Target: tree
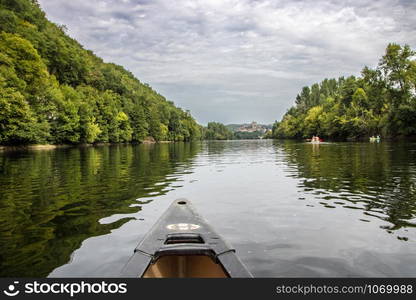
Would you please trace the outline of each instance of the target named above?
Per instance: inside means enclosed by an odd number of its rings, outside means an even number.
[[[216,122],[209,122],[205,131],[205,137],[203,138],[210,140],[226,140],[231,139],[233,138],[233,134],[224,124]]]
[[[97,141],[97,139],[101,132],[101,130],[98,124],[94,122],[96,121],[94,117],[89,121],[87,122],[85,130],[85,141],[88,143],[93,143]]]
[[[21,93],[11,88],[0,87],[0,144],[6,143],[11,144],[24,144],[42,142],[41,136],[44,138],[39,125],[37,122],[33,112]]]
[[[117,115],[116,119],[118,127],[118,132],[119,138],[118,136],[118,141],[123,142],[130,142],[132,139],[132,130],[130,125],[128,115],[123,112],[119,112]]]
[[[304,136],[308,137],[314,135],[320,135],[323,133],[321,129],[322,127],[322,119],[323,107],[321,106],[315,106],[308,110],[308,111],[304,121]]]
[[[56,117],[52,122],[52,127],[51,131],[55,143],[70,143],[75,144],[79,142],[81,137],[80,126],[80,117],[78,113],[81,100],[80,95],[71,87],[64,84],[61,88],[62,97],[57,99],[57,113]]]
[[[389,87],[393,92],[397,92],[398,101],[411,96],[411,90],[415,91],[416,74],[415,71],[415,62],[411,60],[416,54],[416,52],[411,50],[408,45],[401,47],[400,45],[392,43],[387,46],[385,55],[382,58],[380,62],[380,66]],[[397,105],[397,101],[392,102]]]

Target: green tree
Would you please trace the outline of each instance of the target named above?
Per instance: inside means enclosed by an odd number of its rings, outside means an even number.
[[[233,138],[233,134],[224,124],[216,122],[209,122],[205,131],[205,135],[204,138],[210,140],[226,140],[231,139]]]
[[[24,144],[42,142],[41,138],[42,136],[41,128],[37,122],[33,112],[21,93],[11,88],[0,87],[0,143],[17,144]]]
[[[51,131],[55,143],[72,143],[74,144],[79,142],[81,137],[80,124],[79,108],[81,100],[79,95],[76,90],[69,86],[65,85],[61,86],[62,97],[57,98],[57,114],[53,121],[51,121],[52,125]]]
[[[97,141],[97,139],[101,132],[101,130],[98,124],[96,122],[95,124],[95,119],[94,117],[89,121],[87,122],[85,130],[85,141],[88,143],[93,143]]]
[[[123,112],[119,112],[117,115],[116,119],[118,127],[118,133],[119,135],[118,140],[122,142],[130,142],[132,139],[132,130],[130,125],[128,115]],[[163,133],[166,134],[168,133]]]

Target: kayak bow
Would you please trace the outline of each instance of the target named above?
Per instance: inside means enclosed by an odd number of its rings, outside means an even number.
[[[222,239],[207,223],[203,218],[196,213],[188,200],[180,199],[174,201],[135,249],[133,255],[123,269],[122,275],[126,277],[161,278],[195,277],[202,278],[211,277],[215,278],[238,277],[253,277],[236,255],[235,250]]]

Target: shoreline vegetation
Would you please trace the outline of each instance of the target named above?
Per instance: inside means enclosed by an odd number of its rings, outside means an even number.
[[[139,144],[147,145],[160,144],[173,143],[173,141],[154,141],[148,140],[140,143],[104,143],[86,144],[88,143],[82,144],[35,144],[13,145],[0,145],[0,152],[9,152],[27,150],[31,151],[44,150],[52,150],[64,148],[78,147],[82,148],[83,147],[98,147],[102,146],[121,145],[126,144],[124,145]]]
[[[374,70],[366,67],[362,70],[360,77],[351,76],[346,78],[342,77],[335,79],[326,79],[309,87],[304,87],[296,97],[295,105],[288,110],[280,122],[276,121],[269,136],[270,138],[293,139],[303,139],[318,136],[325,139],[342,140],[360,140],[379,135],[383,139],[413,139],[416,135],[416,52],[407,45],[402,46],[392,43],[387,46],[384,56],[380,60],[378,65]]]
[[[34,144],[12,145],[0,145],[0,152],[28,151],[47,150],[52,150],[65,148],[78,147],[98,147],[102,146],[125,145],[139,145],[141,144],[146,145],[163,144],[176,143],[179,141],[164,141],[146,140],[140,143],[128,143],[124,142],[112,143],[98,143],[90,144],[86,143],[82,144]],[[406,142],[416,142],[416,135],[414,136],[406,136],[386,137],[382,140],[391,142],[393,141]],[[350,138],[338,140],[334,139],[326,140],[326,142],[368,142],[369,137],[362,137],[358,138]],[[262,140],[260,139],[203,139],[209,141],[220,141],[243,140]],[[304,141],[307,139],[284,139],[278,138],[275,140],[293,140]],[[272,138],[265,137],[261,139],[268,140],[274,139]]]

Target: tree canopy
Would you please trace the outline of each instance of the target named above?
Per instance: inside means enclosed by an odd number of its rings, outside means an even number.
[[[233,132],[224,125],[224,124],[216,122],[209,122],[206,128],[204,128],[204,138],[208,140],[226,140],[233,139]]]

